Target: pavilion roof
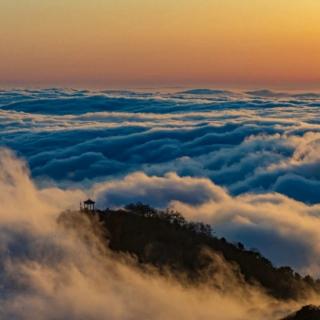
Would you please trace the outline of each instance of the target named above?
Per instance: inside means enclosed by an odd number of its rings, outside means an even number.
[[[88,205],[92,204],[96,204],[95,203],[93,200],[89,199],[85,201],[84,200],[84,204]]]

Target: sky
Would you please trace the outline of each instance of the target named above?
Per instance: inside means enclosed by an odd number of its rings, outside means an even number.
[[[267,86],[272,87],[317,88],[320,82],[320,26],[319,22],[320,4],[319,0],[174,0],[90,0],[0,0],[0,86],[27,86],[31,85],[48,86],[69,86],[101,87],[106,86],[123,87],[189,85],[194,86],[209,85],[231,87],[256,87]]]

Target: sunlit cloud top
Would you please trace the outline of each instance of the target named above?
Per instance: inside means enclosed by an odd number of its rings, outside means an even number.
[[[297,85],[301,87],[316,86],[320,81],[320,26],[319,22],[320,4],[319,0],[262,0],[258,1],[250,0],[178,0],[174,1],[136,0],[56,0],[2,0],[0,15],[0,85],[65,85],[102,86],[106,85],[125,86],[185,84],[190,85],[209,83],[225,86]]]

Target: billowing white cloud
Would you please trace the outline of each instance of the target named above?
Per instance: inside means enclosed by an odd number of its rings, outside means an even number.
[[[167,207],[172,200],[179,201],[190,204],[199,205],[210,200],[219,202],[228,197],[225,191],[212,183],[207,179],[202,178],[198,179],[189,177],[180,177],[173,173],[169,173],[162,177],[150,177],[142,172],[138,172],[130,175],[121,180],[107,182],[99,184],[94,187],[94,193],[100,206],[119,206],[137,201],[141,201],[157,207]]]

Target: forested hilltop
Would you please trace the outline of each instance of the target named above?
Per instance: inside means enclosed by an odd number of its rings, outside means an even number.
[[[141,267],[150,265],[163,274],[169,273],[179,281],[183,282],[187,280],[189,284],[197,285],[210,281],[221,268],[213,257],[215,255],[222,257],[232,269],[238,280],[250,285],[258,286],[267,294],[277,299],[284,300],[294,300],[306,298],[310,293],[320,293],[320,281],[308,276],[302,276],[288,267],[277,268],[257,251],[247,249],[240,243],[230,243],[226,239],[216,237],[210,226],[202,223],[188,222],[180,213],[169,210],[157,210],[147,205],[139,203],[129,205],[122,209],[88,212],[70,211],[62,213],[57,221],[68,228],[77,228],[81,216],[85,216],[95,231],[102,239],[103,243],[115,252],[126,253],[135,257]]]

